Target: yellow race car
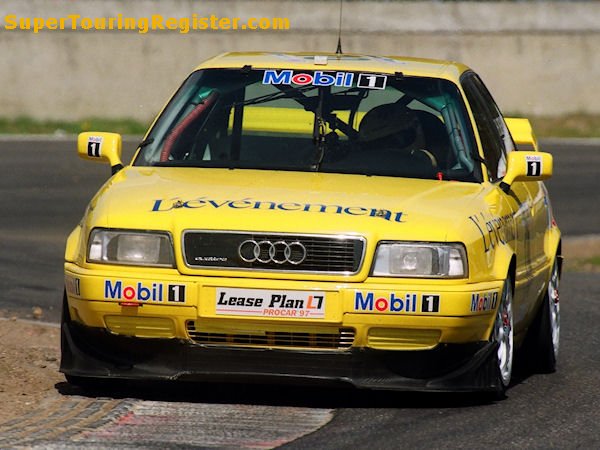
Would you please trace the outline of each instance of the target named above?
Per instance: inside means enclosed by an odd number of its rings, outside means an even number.
[[[502,395],[510,383],[515,349],[521,347],[537,371],[555,371],[560,329],[558,286],[561,267],[561,238],[543,181],[552,175],[552,156],[539,150],[528,119],[505,119],[478,75],[464,65],[447,61],[358,55],[256,52],[224,54],[202,63],[179,88],[152,125],[129,166],[121,163],[121,136],[103,132],[82,133],[78,139],[78,154],[85,159],[110,163],[113,174],[91,201],[82,219],[69,236],[66,244],[61,369],[71,383],[85,384],[99,379],[190,380],[304,383],[348,383],[360,388],[447,391],[488,391]]]

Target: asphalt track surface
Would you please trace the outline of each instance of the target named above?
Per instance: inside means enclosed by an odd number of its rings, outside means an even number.
[[[600,387],[598,381],[600,362],[598,325],[600,318],[600,282],[597,274],[566,271],[561,284],[562,318],[561,347],[558,372],[549,375],[530,373],[518,363],[514,383],[503,402],[489,402],[476,395],[441,395],[373,392],[348,389],[301,388],[280,386],[186,385],[111,386],[87,393],[64,383],[57,384],[57,396],[12,425],[0,425],[0,448],[22,445],[34,448],[202,448],[355,448],[483,448],[489,446],[516,448],[600,448]],[[58,322],[62,292],[62,257],[66,236],[81,217],[87,202],[109,175],[108,166],[77,159],[74,140],[41,140],[1,140],[0,214],[0,310],[26,318],[34,306],[42,307],[45,321]],[[555,155],[555,176],[547,183],[558,223],[566,237],[598,233],[600,221],[597,196],[600,189],[600,143],[588,142],[542,142],[542,149]],[[134,141],[125,144],[125,155],[130,155]]]

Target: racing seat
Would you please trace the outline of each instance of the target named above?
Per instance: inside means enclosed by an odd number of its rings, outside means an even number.
[[[426,148],[425,136],[417,112],[403,106],[392,103],[377,106],[365,114],[359,126],[359,142],[361,149],[361,156],[365,167],[372,169],[375,173],[424,178],[434,178],[437,171],[437,161],[435,155]]]
[[[440,169],[447,169],[450,152],[450,141],[447,129],[441,120],[433,114],[426,111],[414,111],[418,119],[422,130],[424,139],[424,149],[428,151],[435,157],[437,165]]]

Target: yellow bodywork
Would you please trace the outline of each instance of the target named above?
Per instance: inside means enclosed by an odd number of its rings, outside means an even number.
[[[515,280],[514,311],[517,340],[522,336],[543,294],[559,244],[561,234],[551,220],[540,180],[552,174],[551,156],[537,152],[546,172],[528,179],[525,154],[509,157],[508,171],[514,192],[534,192],[532,204],[519,205],[515,199],[501,194],[497,182],[470,183],[322,173],[128,166],[109,179],[91,202],[84,218],[68,238],[65,257],[65,280],[70,318],[87,326],[105,328],[116,334],[146,338],[206,339],[218,336],[222,345],[278,347],[280,334],[299,333],[310,336],[292,348],[311,348],[313,340],[333,333],[350,333],[350,346],[390,350],[420,350],[433,348],[442,343],[465,343],[489,340],[506,275]],[[342,275],[196,268],[185,265],[181,235],[187,230],[214,230],[359,236],[365,239],[365,256],[357,273]],[[468,256],[468,278],[432,279],[377,277],[370,275],[376,247],[380,241],[463,242]],[[175,267],[156,268],[90,263],[87,258],[89,233],[96,228],[168,231],[174,245]],[[224,289],[252,292],[283,292],[324,293],[324,308],[320,317],[253,315],[228,315],[216,310],[218,291]],[[329,55],[327,70],[356,70],[447,78],[457,83],[466,66],[440,61]],[[231,54],[206,61],[199,69],[232,67],[277,68],[317,70],[323,67],[313,64],[314,54],[270,55],[259,53]],[[244,126],[257,132],[312,133],[311,114],[296,110],[285,111],[253,106],[244,118]],[[87,133],[79,137],[79,154],[86,158],[107,160],[114,166],[120,163],[120,141],[108,133]],[[516,141],[538,147],[528,121],[519,119],[509,125]],[[97,157],[87,152],[91,142],[103,141],[103,153]],[[186,294],[176,302],[167,300],[173,285]],[[432,296],[440,302],[434,312],[428,312],[425,303]],[[331,351],[345,351],[334,346]]]
[[[415,292],[420,301],[420,294],[432,292],[431,284],[384,284],[375,280],[368,280],[364,283],[346,284],[327,282],[295,282],[289,281],[179,276],[141,277],[134,273],[122,276],[96,269],[84,270],[68,262],[66,268],[67,276],[80,279],[80,296],[70,294],[70,315],[88,326],[107,328],[114,333],[147,337],[189,338],[186,329],[188,321],[198,321],[201,331],[231,334],[244,334],[268,330],[318,333],[322,330],[343,327],[353,328],[356,334],[354,346],[393,349],[418,349],[433,348],[440,342],[453,343],[470,342],[487,339],[492,323],[493,310],[482,312],[471,312],[474,292],[491,298],[502,289],[502,281],[477,283],[468,287],[449,285],[435,290],[443,300],[439,313],[403,314],[388,312],[375,314],[355,311],[355,292],[374,292],[374,298],[389,298],[391,293]],[[215,285],[246,289],[301,290],[314,289],[326,292],[326,309],[323,319],[300,319],[296,317],[279,317],[275,319],[267,317],[240,318],[217,315],[215,308]],[[105,296],[106,280],[119,281],[125,286],[150,286],[160,283],[163,287],[171,283],[186,284],[186,302],[175,306],[167,303],[165,294],[162,302],[140,301],[138,306],[123,306],[123,298],[108,301]]]

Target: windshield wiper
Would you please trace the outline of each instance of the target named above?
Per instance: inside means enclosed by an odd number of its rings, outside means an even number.
[[[148,137],[150,138],[145,139],[138,144],[138,148],[144,148],[144,147],[153,143],[155,139],[152,137]]]
[[[242,105],[244,106],[260,104],[268,102],[285,98],[293,98],[297,95],[300,95],[300,93],[312,90],[316,88],[315,86],[304,86],[288,91],[276,92],[253,98],[240,102],[236,102],[235,105]]]

